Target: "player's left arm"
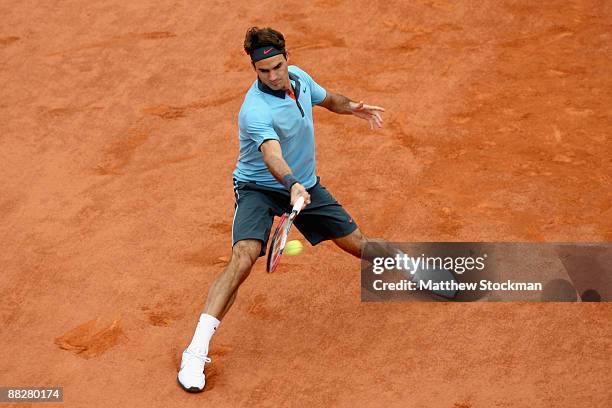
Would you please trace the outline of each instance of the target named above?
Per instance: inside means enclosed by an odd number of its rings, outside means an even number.
[[[375,127],[382,128],[383,121],[380,113],[386,111],[382,107],[365,104],[363,101],[357,102],[351,100],[346,96],[336,93],[328,92],[325,98],[319,105],[333,112],[340,114],[351,114],[357,117],[368,121],[372,130]]]

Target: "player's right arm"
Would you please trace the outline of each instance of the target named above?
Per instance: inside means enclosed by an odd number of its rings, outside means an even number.
[[[290,190],[291,198],[291,204],[293,205],[296,201],[298,197],[303,196],[305,201],[305,205],[310,204],[310,197],[303,185],[298,182],[295,182],[292,172],[282,155],[282,151],[279,141],[272,139],[270,139],[263,142],[260,147],[263,157],[264,162],[273,176],[282,184]]]

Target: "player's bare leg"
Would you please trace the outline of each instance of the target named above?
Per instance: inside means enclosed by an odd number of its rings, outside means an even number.
[[[232,306],[234,302],[238,292],[238,289],[236,289],[231,297],[227,303],[224,309],[218,317],[219,320],[222,320],[225,315],[229,310]]]
[[[214,281],[209,290],[204,313],[214,316],[220,320],[229,309],[235,298],[235,294],[238,288],[248,276],[261,251],[261,242],[258,240],[242,240],[235,244],[232,251],[232,256],[229,263],[226,268]]]
[[[377,243],[381,244],[377,248],[378,253],[383,254],[386,256],[393,257],[399,253],[398,250],[388,246],[388,242],[382,239],[368,237],[358,228],[347,236],[339,238],[333,240],[335,244],[346,252],[358,258],[362,258],[363,253],[363,249],[366,243]],[[368,257],[373,255],[373,253],[367,254],[365,255]],[[366,260],[371,262],[371,258]]]
[[[205,386],[204,364],[211,361],[208,357],[209,343],[220,322],[223,317],[231,307],[235,299],[238,288],[248,276],[259,255],[261,248],[261,242],[256,240],[244,240],[236,243],[233,248],[230,261],[226,268],[214,281],[209,291],[204,312],[201,315],[191,343],[183,353],[178,381],[182,388],[189,392],[201,392]]]
[[[339,238],[332,240],[335,244],[346,252],[358,258],[361,258],[364,245],[368,242],[380,241],[382,240],[369,238],[363,234],[359,228],[348,235],[344,237]]]
[[[342,238],[334,239],[335,244],[348,253],[358,258],[362,258],[367,262],[372,263],[373,257],[378,256],[394,257],[398,255],[406,256],[399,247],[394,247],[384,240],[376,238],[370,238],[365,236],[358,228],[350,234]],[[449,282],[456,279],[451,270],[442,268],[433,270],[421,269],[417,271],[411,272],[410,279],[414,282],[421,280],[431,280],[437,282]],[[449,299],[454,298],[456,292],[451,290],[437,290],[430,290],[434,294]],[[371,251],[367,251],[364,256],[364,247],[366,243],[377,244]]]

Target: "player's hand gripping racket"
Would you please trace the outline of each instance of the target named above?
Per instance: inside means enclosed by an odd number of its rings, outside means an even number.
[[[267,260],[267,272],[274,272],[280,261],[287,239],[291,227],[296,216],[299,214],[303,207],[304,203],[304,197],[300,196],[296,201],[290,214],[286,212],[282,215],[271,240]]]

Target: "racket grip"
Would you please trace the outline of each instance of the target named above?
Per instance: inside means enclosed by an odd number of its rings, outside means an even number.
[[[297,213],[299,213],[301,210],[304,204],[304,200],[305,201],[303,196],[300,196],[296,201],[293,207],[293,211]]]

